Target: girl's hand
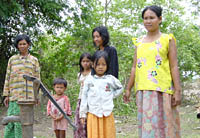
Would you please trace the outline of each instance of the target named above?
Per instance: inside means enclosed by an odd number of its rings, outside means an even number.
[[[59,121],[63,119],[64,116],[62,115],[60,116],[56,118],[55,117],[55,121]]]
[[[86,119],[87,118],[80,118],[80,121],[82,125],[85,125]]]
[[[175,91],[175,92],[172,97],[172,106],[177,106],[181,104],[181,92],[179,91]]]
[[[56,118],[56,116],[55,116],[51,114],[50,113],[51,118],[55,120]]]
[[[124,103],[126,103],[126,104],[130,102],[130,90],[126,90],[126,92],[123,97]]]
[[[9,97],[8,96],[4,99],[4,103],[7,108],[9,105]]]

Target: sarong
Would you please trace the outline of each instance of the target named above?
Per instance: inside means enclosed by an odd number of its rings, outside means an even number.
[[[81,100],[80,98],[77,103],[77,105],[75,113],[75,125],[77,128],[77,129],[74,133],[74,138],[87,138],[87,123],[84,124],[86,125],[82,125],[80,121],[79,114]]]
[[[146,91],[137,91],[136,98],[137,105],[138,109],[138,116],[139,138],[180,138],[180,123],[179,112],[177,111],[177,107],[175,107],[171,106],[172,95],[166,93],[155,91],[148,91],[144,90]]]
[[[4,134],[4,138],[22,138],[22,127],[20,122],[10,122],[12,123],[7,123],[9,124],[5,126]],[[19,116],[20,113],[20,109],[17,103],[17,101],[13,101],[9,102],[9,108],[8,106],[7,116],[9,116],[14,115]]]

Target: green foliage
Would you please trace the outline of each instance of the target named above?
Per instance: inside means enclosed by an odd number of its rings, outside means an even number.
[[[68,82],[68,87],[66,92],[67,96],[69,96],[71,104],[72,104],[72,109],[75,110],[77,100],[79,92],[79,86],[77,83],[77,75],[79,71],[79,58],[81,54],[85,51],[85,52],[89,52],[88,49],[92,49],[91,46],[87,45],[88,44],[81,42],[83,41],[76,41],[79,39],[71,36],[66,34],[67,35],[62,35],[58,37],[53,35],[43,36],[40,37],[35,45],[37,45],[37,47],[35,46],[33,50],[35,51],[39,51],[39,55],[36,56],[39,58],[41,69],[41,77],[43,82],[47,87],[49,90],[53,90],[52,84],[53,80],[54,79],[58,77],[62,77],[66,79]]]
[[[198,0],[189,0],[189,2],[190,2],[192,7],[196,9],[192,11],[192,12],[195,17],[199,17],[200,13],[199,15],[200,7],[200,1]]]
[[[200,59],[199,54],[200,46],[199,48],[200,42],[200,36],[199,38],[200,29],[193,25],[189,26],[187,26],[189,27],[184,29],[176,36],[180,38],[178,42],[178,51],[179,51],[178,55],[180,72],[182,73],[181,75],[182,81],[191,80],[194,75],[200,75],[200,65],[199,61]],[[181,39],[183,40],[185,41],[181,41]]]
[[[14,40],[17,34],[21,33],[25,33],[29,35],[32,39],[33,40],[37,40],[38,35],[42,33],[40,29],[41,25],[43,25],[49,33],[51,32],[55,32],[56,28],[65,27],[67,28],[68,24],[62,20],[61,11],[65,15],[67,14],[63,11],[69,10],[67,1],[57,0],[58,1],[52,0],[27,0],[23,1],[7,0],[1,0],[0,3],[0,58],[1,56],[0,64],[1,68],[0,69],[0,96],[2,93],[3,87],[6,71],[7,64],[9,57],[10,57],[17,52],[13,45]]]

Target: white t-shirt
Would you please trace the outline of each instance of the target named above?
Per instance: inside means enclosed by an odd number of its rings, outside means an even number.
[[[80,109],[80,118],[86,118],[87,112],[89,112],[99,117],[108,116],[110,115],[114,107],[113,100],[115,98],[121,94],[123,90],[123,86],[122,85],[118,79],[111,75],[106,75],[99,77],[96,75],[90,75],[84,82],[84,83],[81,100]]]

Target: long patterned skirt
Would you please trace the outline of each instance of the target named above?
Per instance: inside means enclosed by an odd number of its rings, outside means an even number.
[[[106,117],[105,116],[101,117],[98,117],[93,114],[89,113],[88,112],[87,119],[87,128],[88,138],[116,138],[116,132],[114,118],[113,114],[111,113],[112,114]]]
[[[21,123],[17,122],[10,122],[12,123],[8,123],[8,125],[6,125],[4,132],[4,138],[22,138],[22,128]],[[9,107],[7,113],[8,116],[15,115],[17,115],[17,117],[20,113],[20,109],[16,101],[12,101],[10,102],[9,103]]]
[[[137,105],[138,109],[138,117],[139,137],[142,138],[180,138],[180,123],[179,112],[177,111],[177,107],[172,107],[171,103],[172,95],[156,91],[137,91],[136,98]]]
[[[77,103],[77,105],[75,113],[75,124],[77,128],[77,129],[74,133],[74,138],[87,138],[87,125],[85,124],[86,125],[82,125],[80,121],[79,114],[81,100],[80,98]]]

